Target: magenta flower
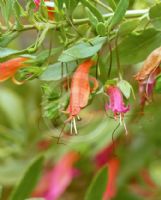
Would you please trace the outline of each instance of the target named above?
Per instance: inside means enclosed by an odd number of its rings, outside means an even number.
[[[49,170],[47,170],[38,184],[33,194],[33,197],[42,197],[46,200],[57,200],[63,193],[69,185],[73,179],[78,173],[78,169],[77,171],[74,167],[74,165],[79,158],[79,157],[78,153],[74,152],[70,152],[68,153],[62,157],[55,166]]]
[[[106,111],[111,110],[114,114],[115,119],[119,114],[122,118],[125,112],[129,111],[129,106],[125,106],[123,99],[122,93],[121,93],[120,89],[116,86],[114,86],[110,85],[109,87],[108,85],[106,92],[109,96],[109,104],[106,104]]]

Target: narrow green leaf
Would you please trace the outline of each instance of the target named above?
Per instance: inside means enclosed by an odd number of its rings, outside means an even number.
[[[86,7],[95,15],[99,22],[104,22],[104,19],[102,15],[98,10],[93,4],[86,0],[81,0],[82,4]]]
[[[98,23],[98,21],[95,15],[87,8],[85,8],[87,13],[87,15],[89,19],[89,20],[94,27],[96,27]]]
[[[49,58],[47,57],[52,56],[60,52],[63,48],[61,47],[57,47],[59,48],[53,48],[50,50],[46,50],[42,51],[37,55],[36,55],[34,59],[28,61],[28,63],[35,64],[39,64],[37,65],[42,64]]]
[[[75,8],[76,8],[79,1],[77,0],[64,0],[65,3],[67,8],[68,15],[72,15],[73,12]]]
[[[64,0],[57,0],[58,9],[61,10],[63,9],[63,6]]]
[[[1,48],[0,46],[0,61],[2,61],[8,57],[11,57],[9,56],[20,54],[25,52],[25,50],[17,50],[6,48]]]
[[[101,169],[96,175],[93,179],[89,187],[85,196],[85,200],[102,200],[103,196],[103,194],[105,191],[106,186],[107,182],[107,178],[108,176],[107,171],[107,167],[105,167]]]
[[[117,9],[116,8],[116,4],[114,0],[106,0],[106,1],[113,10]]]
[[[114,15],[111,20],[109,29],[113,28],[113,27],[119,23],[123,18],[129,5],[129,0],[120,0],[120,1],[115,11]]]
[[[65,68],[63,71],[63,75],[62,72],[62,65],[59,61],[59,63],[56,63],[52,65],[49,65],[47,69],[43,72],[39,78],[41,79],[39,80],[48,81],[56,81],[61,79],[71,74],[75,68],[76,67],[76,63],[74,62],[75,63],[70,63],[68,64],[69,68],[68,66],[68,72]]]
[[[87,58],[92,56],[99,51],[106,40],[106,37],[97,37],[95,38],[94,38],[88,42],[81,42],[70,48],[64,51],[61,55],[58,60],[61,62],[66,62],[75,61],[75,60]]]
[[[44,157],[42,156],[40,156],[34,160],[30,166],[29,166],[24,175],[20,181],[17,186],[13,191],[10,196],[9,200],[22,200],[26,198],[28,198],[35,186],[38,180],[42,169]]]

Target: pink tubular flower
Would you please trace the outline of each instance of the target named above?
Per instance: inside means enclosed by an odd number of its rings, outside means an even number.
[[[109,104],[106,104],[106,110],[107,112],[110,108],[114,114],[115,119],[119,114],[122,118],[125,112],[129,111],[129,106],[125,106],[124,101],[123,103],[123,98],[122,94],[120,90],[117,86],[114,86],[110,85],[109,87],[108,85],[106,92],[109,96]]]
[[[72,181],[73,177],[77,175],[75,168],[73,166],[79,158],[79,157],[78,153],[74,152],[69,152],[61,158],[58,162],[55,167],[45,173],[44,175],[37,186],[33,194],[33,197],[42,197],[46,200],[57,200],[62,194]]]

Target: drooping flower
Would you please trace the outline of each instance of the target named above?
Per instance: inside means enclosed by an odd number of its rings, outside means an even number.
[[[65,121],[68,122],[73,120],[73,123],[75,123],[75,117],[78,115],[82,108],[84,108],[88,103],[90,92],[90,81],[89,72],[90,68],[94,65],[94,62],[92,60],[88,60],[79,65],[74,74],[72,78],[71,84],[70,95],[70,101],[67,109],[65,112],[69,114],[69,118]],[[95,78],[90,79],[94,82],[94,90],[98,87],[98,83]],[[75,133],[77,133],[76,129],[75,128]]]
[[[106,107],[106,111],[110,110],[114,113],[114,117],[117,118],[118,115],[122,117],[125,115],[123,114],[129,111],[129,105],[127,106],[125,106],[125,104],[123,100],[123,96],[120,90],[117,86],[111,85],[106,87],[106,93],[108,94],[109,98],[109,105],[107,102]]]
[[[70,184],[72,180],[78,173],[74,167],[74,165],[77,161],[79,158],[79,154],[75,152],[69,152],[62,157],[55,166],[45,173],[40,181],[37,186],[32,196],[35,197],[42,197],[46,199],[44,200],[57,200],[63,193]]]
[[[53,5],[54,7],[54,2],[51,2],[47,0],[44,0],[45,3],[48,11],[48,16],[50,20],[53,20],[54,18],[54,9]],[[38,9],[40,5],[41,1],[42,0],[34,0],[35,6],[36,4],[36,9]],[[50,5],[53,4],[52,6]]]
[[[8,78],[12,78],[12,79],[14,83],[18,83],[14,78],[14,76],[18,69],[19,70],[21,68],[26,66],[26,64],[24,62],[28,60],[28,58],[23,57],[19,57],[17,58],[11,59],[5,62],[1,63],[0,64],[0,82],[2,82],[8,79]]]
[[[156,49],[155,49],[148,57],[144,63],[144,64],[140,71],[135,75],[135,79],[137,80],[139,84],[139,88],[140,102],[142,110],[143,110],[146,102],[149,101],[151,96],[153,92],[154,86],[155,88],[156,78],[159,73],[160,75],[161,70],[159,66],[161,62],[161,47],[160,47]]]

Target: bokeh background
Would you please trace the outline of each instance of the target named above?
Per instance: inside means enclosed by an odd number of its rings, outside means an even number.
[[[57,120],[53,120],[45,113],[48,108],[44,111],[45,95],[44,88],[46,83],[38,78],[27,82],[20,86],[14,85],[10,79],[0,84],[0,184],[2,187],[2,199],[7,200],[10,194],[13,189],[23,177],[26,170],[36,157],[43,154],[45,157],[37,185],[30,196],[40,196],[45,187],[49,187],[50,178],[44,178],[43,187],[40,183],[43,177],[47,174],[57,180],[61,180],[63,175],[63,170],[65,174],[71,173],[66,169],[59,170],[60,175],[56,178],[56,174],[48,173],[56,170],[55,165],[68,166],[66,159],[70,160],[72,152],[77,154],[74,157],[75,161],[71,161],[69,165],[72,170],[73,175],[70,174],[71,179],[68,185],[57,199],[64,200],[80,200],[85,199],[88,187],[97,171],[103,166],[107,166],[111,159],[117,162],[113,165],[112,169],[118,168],[116,171],[116,177],[115,185],[111,188],[116,188],[112,199],[117,200],[141,200],[145,199],[154,200],[161,200],[161,194],[161,115],[161,96],[155,93],[153,102],[145,108],[144,116],[140,114],[139,105],[139,98],[137,92],[137,83],[131,78],[143,63],[139,63],[136,65],[129,66],[124,69],[125,76],[134,87],[136,98],[131,97],[130,102],[130,111],[125,117],[125,119],[129,135],[125,135],[125,131],[123,126],[119,126],[119,122],[114,120],[111,115],[107,115],[104,108],[106,100],[106,96],[102,94],[97,94],[90,102],[87,108],[81,111],[81,120],[76,124],[79,131],[78,135],[70,135],[69,131],[70,125],[68,125],[59,142],[58,138],[61,132],[62,127],[62,123],[66,118],[64,114],[60,115]],[[34,41],[37,33],[33,29],[22,33],[7,45],[8,48],[17,49],[22,49],[26,47]],[[156,2],[152,0],[130,0],[130,9],[143,9],[148,8]],[[49,34],[40,50],[49,48],[51,40],[54,48],[59,46],[58,33],[49,33]],[[81,18],[83,15],[83,9],[79,7],[75,15]],[[50,87],[52,91],[57,87],[58,83],[50,81]],[[103,180],[97,186],[94,192],[99,193],[99,188],[103,187]],[[54,189],[63,187],[59,181],[53,184]],[[51,57],[51,62],[55,62],[59,54]],[[102,65],[106,66],[106,59],[102,59]],[[0,13],[0,21],[3,25],[4,21]],[[24,1],[19,2],[25,5]],[[116,74],[115,69],[112,74]],[[97,200],[96,196],[92,199]],[[65,97],[62,101],[66,101]],[[66,154],[68,158],[65,158]]]

